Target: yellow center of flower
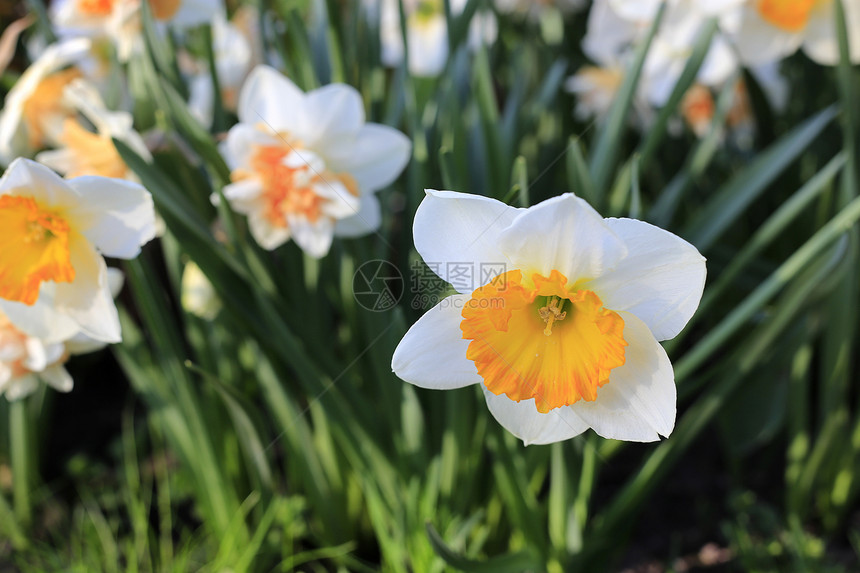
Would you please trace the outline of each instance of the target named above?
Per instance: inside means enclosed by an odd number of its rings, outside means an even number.
[[[91,132],[85,129],[75,119],[67,119],[64,123],[64,128],[60,138],[61,143],[74,153],[77,163],[76,167],[65,174],[66,177],[75,177],[85,175],[94,175],[115,178],[124,178],[127,170],[111,139]]]
[[[41,209],[32,197],[4,195],[0,197],[0,292],[0,298],[31,305],[37,301],[40,286],[43,281],[70,282],[75,279],[75,271],[70,261],[69,238],[69,224],[55,213]]]
[[[112,13],[114,1],[112,0],[78,0],[78,10],[84,14],[90,16],[107,16]]]
[[[75,68],[69,68],[49,75],[40,82],[23,104],[22,109],[23,119],[27,126],[31,147],[38,148],[43,147],[45,143],[44,124],[52,120],[51,116],[60,113],[68,116],[72,112],[63,105],[63,90],[68,84],[82,75],[80,71]]]
[[[715,113],[715,104],[710,90],[700,84],[695,84],[685,93],[681,105],[683,117],[698,135],[704,135],[704,131],[711,121]]]
[[[624,364],[626,342],[623,337],[624,321],[617,313],[604,308],[601,300],[594,292],[567,284],[567,278],[554,269],[548,278],[534,273],[529,281],[524,281],[521,270],[512,270],[498,276],[488,284],[474,291],[461,313],[463,338],[471,340],[466,356],[474,362],[487,388],[496,395],[503,394],[516,401],[534,398],[537,410],[542,413],[581,400],[592,401],[597,398],[597,388],[606,384],[611,370]]]
[[[804,29],[809,21],[810,15],[818,0],[758,0],[756,6],[762,18],[769,23],[788,32],[798,32]]]
[[[111,14],[115,5],[115,0],[78,0],[78,10],[87,16],[98,17],[105,17]],[[181,0],[149,0],[153,15],[158,20],[169,20],[175,15],[181,4]]]
[[[312,223],[316,222],[324,215],[323,208],[329,199],[318,194],[315,188],[319,185],[327,185],[331,182],[338,181],[353,195],[358,196],[358,188],[354,179],[347,173],[317,173],[305,164],[294,167],[286,165],[284,161],[298,144],[291,146],[257,146],[250,162],[250,170],[238,169],[231,174],[232,181],[238,181],[251,176],[257,177],[262,183],[264,208],[263,215],[273,227],[288,227],[287,216],[298,216],[306,219]]]

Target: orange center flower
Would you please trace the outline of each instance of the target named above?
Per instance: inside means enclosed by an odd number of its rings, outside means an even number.
[[[476,290],[463,309],[461,327],[463,338],[471,340],[466,357],[473,360],[488,389],[498,395],[503,393],[516,402],[533,398],[539,412],[546,413],[555,408],[572,404],[581,399],[592,401],[597,398],[597,388],[606,384],[611,370],[624,364],[626,342],[623,337],[624,320],[616,313],[604,308],[601,300],[594,292],[567,285],[567,278],[554,269],[548,278],[534,273],[529,281],[524,281],[521,270],[511,270],[497,277],[488,284]]]
[[[304,163],[295,167],[285,164],[285,159],[294,149],[289,146],[258,146],[250,162],[250,171],[238,170],[232,174],[233,181],[238,181],[252,174],[261,180],[263,188],[264,216],[271,225],[277,227],[288,227],[286,216],[299,216],[314,224],[324,215],[323,209],[328,199],[317,193],[316,186],[321,185],[328,185],[327,181],[338,181],[353,195],[358,195],[357,184],[351,176],[345,173],[335,174],[328,172],[321,174],[316,172]]]
[[[78,0],[78,10],[83,13],[89,16],[106,16],[110,15],[113,9],[113,0]]]
[[[763,19],[769,23],[788,32],[799,32],[805,28],[809,20],[810,15],[818,0],[758,0],[756,7]]]
[[[52,116],[56,114],[71,115],[72,111],[63,105],[63,90],[71,82],[81,76],[81,72],[75,68],[70,68],[50,74],[40,82],[24,103],[22,107],[23,118],[27,126],[31,146],[35,148],[43,147],[45,143],[44,126],[53,119]]]
[[[70,282],[75,279],[75,271],[70,261],[69,238],[69,224],[55,213],[41,209],[32,197],[4,195],[0,197],[0,292],[2,298],[31,305],[37,301],[41,281]]]
[[[77,161],[77,167],[64,175],[69,178],[85,175],[94,175],[115,178],[124,178],[127,170],[112,141],[109,137],[104,137],[86,130],[75,119],[67,119],[64,123],[64,128],[59,140],[74,153]]]

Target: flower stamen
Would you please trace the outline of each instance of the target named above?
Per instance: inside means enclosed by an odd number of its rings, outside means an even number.
[[[567,315],[566,311],[562,311],[564,304],[563,300],[560,304],[560,300],[558,296],[552,296],[547,305],[539,309],[539,314],[542,319],[547,325],[543,332],[545,336],[550,336],[552,333],[552,327],[554,322],[563,320]]]

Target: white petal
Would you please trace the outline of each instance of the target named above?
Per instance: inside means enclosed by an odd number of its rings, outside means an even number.
[[[42,81],[49,75],[82,58],[89,52],[91,45],[90,40],[80,37],[49,45],[34,63],[28,67],[6,96],[3,106],[0,110],[0,163],[9,164],[16,156],[33,153],[29,143],[29,138],[22,120],[22,106]]]
[[[320,258],[326,255],[330,248],[333,237],[333,223],[331,219],[325,216],[321,217],[315,222],[311,222],[304,217],[288,216],[287,219],[292,238],[296,243],[305,253],[314,258]]]
[[[595,278],[613,269],[626,253],[625,244],[610,228],[599,214],[585,201],[571,194],[567,194],[544,201],[520,214],[498,237],[498,248],[507,254],[515,268],[523,270],[524,274],[539,273],[548,277],[553,269],[566,276],[570,285],[578,280]]]
[[[499,201],[482,196],[446,191],[425,190],[427,194],[417,209],[413,227],[415,248],[429,267],[461,293],[469,293],[488,282],[493,276],[515,268],[509,259],[499,248],[499,235],[524,210],[511,207]],[[467,280],[459,268],[466,268],[470,274]]]
[[[374,193],[369,193],[361,196],[359,208],[357,214],[347,218],[340,219],[335,222],[334,234],[337,236],[348,237],[355,237],[362,236],[379,229],[381,222],[381,212],[379,200]]]
[[[41,339],[46,343],[62,341],[74,335],[79,329],[78,323],[69,316],[63,313],[55,306],[54,302],[56,283],[43,283],[40,289],[39,298],[34,305],[30,306],[20,303],[0,299],[0,311],[21,331],[33,337]]]
[[[338,180],[328,179],[313,186],[314,192],[319,196],[328,200],[322,203],[321,211],[324,215],[333,219],[343,219],[352,217],[358,215],[360,204],[360,197],[353,194]]]
[[[248,221],[249,229],[256,242],[263,248],[271,251],[289,241],[291,235],[289,229],[284,226],[275,226],[270,223],[268,219],[261,214],[251,212],[248,216]]]
[[[781,59],[793,53],[800,46],[803,39],[803,34],[787,32],[769,23],[763,19],[757,9],[751,3],[742,8],[741,13],[740,28],[732,38],[744,63],[755,65],[762,64]]]
[[[233,210],[240,213],[249,214],[261,209],[265,208],[261,196],[263,192],[263,186],[259,180],[252,178],[248,178],[226,185],[222,190],[224,196]],[[217,205],[220,200],[220,196],[214,193],[211,197],[212,203]]]
[[[523,440],[525,445],[553,443],[571,438],[585,432],[589,427],[570,407],[561,407],[544,414],[537,411],[534,398],[517,402],[513,401],[504,394],[495,395],[482,385],[487,405],[491,413],[502,426],[517,437]]]
[[[94,352],[103,348],[107,345],[103,342],[94,340],[82,334],[78,334],[65,342],[66,351],[71,355],[76,355]]]
[[[815,8],[807,26],[803,47],[804,52],[817,63],[825,65],[836,65],[840,58],[833,3],[823,3]],[[860,63],[860,3],[849,1],[843,1],[844,10],[849,43],[849,58],[852,64]]]
[[[466,355],[470,340],[463,339],[460,324],[462,320],[461,312],[463,307],[470,299],[470,295],[454,295],[444,299],[423,315],[407,332],[395,350],[392,359],[392,369],[396,375],[405,381],[423,388],[445,390],[458,388],[483,382],[472,360],[467,359]]]
[[[363,193],[381,189],[392,183],[400,174],[407,164],[411,156],[411,142],[406,136],[397,130],[388,126],[371,123],[363,126],[354,139],[349,139],[342,143],[336,144],[325,150],[328,167],[337,172],[347,172],[355,179]]]
[[[13,379],[6,389],[5,395],[8,401],[16,401],[25,397],[31,394],[37,390],[39,386],[38,378],[34,375],[30,374]]]
[[[69,210],[69,217],[73,218],[78,230],[103,254],[107,256],[128,259],[138,256],[141,246],[155,237],[155,215],[152,197],[148,191],[139,184],[124,180],[92,176],[82,176],[68,180],[68,184],[79,192],[81,199],[77,207]]]
[[[252,71],[243,86],[239,96],[238,113],[241,122],[253,125],[262,122],[276,131],[291,131],[296,128],[304,112],[304,94],[293,82],[271,67],[260,64]]]
[[[674,337],[681,331],[697,309],[701,298],[706,276],[705,258],[693,246],[676,235],[645,222],[631,219],[607,219],[606,223],[625,241],[629,253],[613,270],[581,286],[595,292],[601,299],[605,307],[617,311],[627,311],[633,313],[647,325],[658,340],[666,340]]]
[[[58,364],[47,368],[43,371],[39,373],[39,377],[56,390],[60,392],[70,392],[73,388],[73,380],[71,376],[62,365]]]
[[[443,69],[448,58],[448,36],[447,27],[444,15],[438,15],[426,22],[416,23],[416,18],[410,18],[407,23],[407,37],[409,48],[409,70],[412,75],[420,77],[430,77],[438,75]]]
[[[361,96],[353,87],[343,84],[329,84],[306,94],[304,102],[304,113],[300,120],[300,128],[295,133],[308,147],[323,150],[343,137],[354,137],[364,124],[365,118],[364,108]]]
[[[55,301],[58,310],[75,320],[83,333],[97,340],[110,343],[121,341],[121,332],[117,311],[113,301],[107,276],[107,270],[104,260],[81,235],[70,234],[71,263],[75,269],[75,280],[70,283],[57,283]]]
[[[47,353],[47,349],[42,341],[32,337],[28,337],[25,343],[26,347],[26,358],[22,361],[22,365],[28,370],[36,372],[43,370],[49,364]]]
[[[32,196],[42,207],[58,207],[63,209],[77,205],[80,201],[80,196],[77,191],[69,186],[67,182],[51,169],[32,160],[24,158],[14,160],[0,180],[0,195],[10,194]]]
[[[79,161],[78,154],[69,148],[57,149],[39,152],[35,157],[35,160],[61,174],[65,174],[73,171],[77,169],[79,165]]]
[[[668,437],[674,427],[676,408],[676,390],[672,366],[665,352],[644,323],[629,312],[620,312],[624,322],[624,338],[629,343],[625,351],[625,364],[610,371],[610,382],[598,389],[596,401],[590,402],[580,400],[569,407],[601,436],[608,439],[645,442],[658,440],[660,435]]]
[[[116,268],[107,268],[107,275],[108,287],[112,297],[115,299],[123,288],[125,279],[122,271]]]
[[[283,141],[274,134],[268,126],[255,122],[254,124],[244,123],[235,124],[229,131],[226,140],[219,146],[219,150],[223,156],[229,168],[233,170],[243,167],[248,168],[251,161],[251,156],[255,153],[258,146],[272,146],[283,145]]]
[[[620,17],[606,1],[594,3],[589,13],[587,28],[587,32],[582,42],[583,51],[591,60],[604,66],[612,66],[618,64],[619,56],[639,34],[639,28],[635,23]]]
[[[649,21],[654,19],[661,4],[661,0],[608,0],[608,3],[617,14],[622,18],[631,21]]]

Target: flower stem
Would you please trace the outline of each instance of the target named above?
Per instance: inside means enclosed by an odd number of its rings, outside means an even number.
[[[28,405],[26,399],[10,402],[9,429],[13,483],[13,492],[14,512],[19,525],[26,527],[31,521],[29,455],[29,418],[27,410]]]

